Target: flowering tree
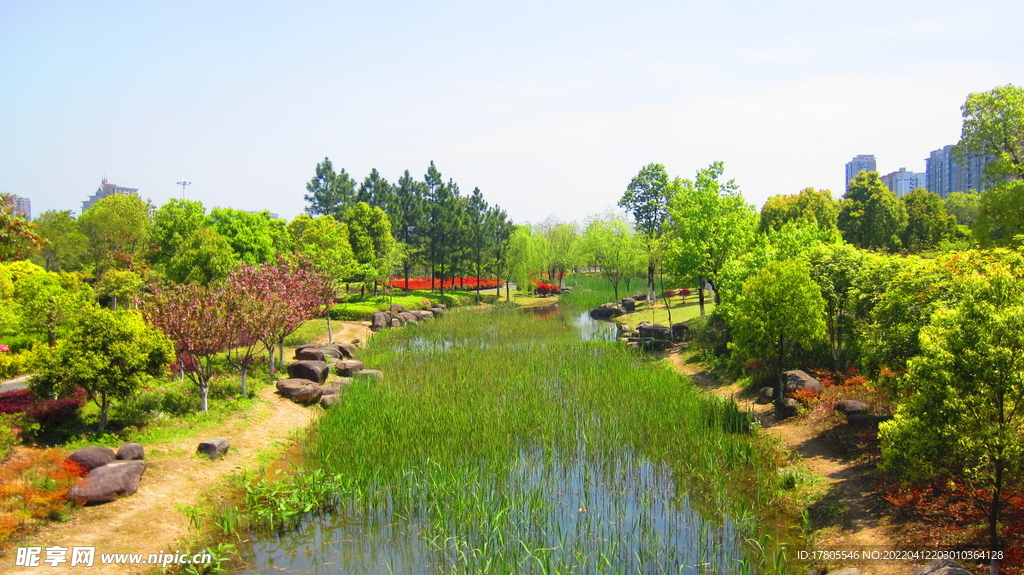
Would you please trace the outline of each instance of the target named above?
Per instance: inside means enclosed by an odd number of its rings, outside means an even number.
[[[227,360],[240,371],[241,391],[242,396],[247,396],[247,386],[246,382],[247,372],[254,360],[257,346],[270,335],[271,306],[266,305],[266,296],[272,292],[267,291],[266,275],[261,267],[245,267],[230,273],[225,286],[226,305],[234,327],[234,340],[228,349]]]
[[[237,341],[237,328],[233,321],[229,299],[223,286],[210,287],[191,284],[184,284],[170,289],[160,290],[146,297],[141,307],[145,317],[150,324],[164,332],[174,343],[176,355],[191,357],[194,362],[190,369],[183,370],[199,389],[201,396],[201,411],[207,411],[209,382],[214,372],[214,358],[216,354],[227,349]]]

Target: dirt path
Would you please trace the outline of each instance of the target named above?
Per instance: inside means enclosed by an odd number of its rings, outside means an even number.
[[[12,548],[0,560],[0,575],[36,575],[69,573],[97,573],[121,575],[159,571],[159,565],[100,565],[100,555],[110,553],[143,554],[142,561],[146,561],[151,553],[195,552],[182,544],[190,535],[188,519],[178,506],[195,506],[206,500],[219,498],[227,494],[224,480],[243,470],[256,471],[260,464],[259,455],[266,453],[283,454],[320,411],[298,405],[277,395],[274,386],[267,386],[258,394],[262,400],[254,412],[239,414],[198,437],[145,446],[147,467],[137,494],[110,503],[82,508],[67,523],[52,523],[18,546],[39,546],[45,548],[40,559],[45,560],[47,547],[95,547],[94,567],[70,566],[71,551],[67,555],[69,562],[53,567],[41,561],[38,567],[15,567],[16,548]],[[368,322],[331,322],[335,341],[367,340],[369,336]],[[214,461],[195,455],[198,442],[206,437],[224,437],[230,440],[230,449],[223,458]],[[214,488],[225,490],[221,496],[209,491]]]
[[[742,409],[751,411],[760,419],[763,430],[782,441],[784,447],[797,455],[810,472],[826,480],[828,491],[819,504],[824,506],[825,523],[816,525],[822,538],[818,543],[821,549],[854,549],[866,546],[881,549],[894,549],[902,547],[887,535],[887,522],[881,511],[880,499],[874,492],[872,477],[873,465],[857,461],[842,448],[843,442],[836,440],[836,434],[849,432],[844,424],[829,430],[817,431],[799,418],[778,421],[770,404],[759,404],[752,400],[740,397],[741,388],[736,385],[723,385],[691,364],[686,363],[678,347],[668,350],[667,357],[680,372],[692,376],[698,385],[712,393],[734,399]],[[858,568],[863,575],[899,575],[912,573],[916,566],[906,565],[850,565]]]

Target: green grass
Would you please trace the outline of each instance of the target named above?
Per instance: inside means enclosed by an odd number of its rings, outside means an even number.
[[[664,300],[659,300],[653,307],[648,301],[638,307],[634,313],[626,314],[615,319],[617,323],[630,325],[634,327],[641,321],[647,320],[655,324],[667,326],[671,324],[689,320],[700,315],[699,304],[695,295],[684,297],[676,297],[670,298],[671,310],[671,320],[668,311],[664,304]],[[705,303],[705,313],[710,314],[714,308],[714,303],[707,297]]]
[[[374,337],[360,359],[385,373],[385,383],[358,381],[318,421],[305,444],[305,465],[290,484],[250,487],[249,519],[278,527],[310,520],[308,512],[322,505],[355,526],[388,526],[345,533],[344,541],[421,541],[434,564],[451,573],[561,573],[643,569],[650,561],[674,570],[681,557],[712,563],[711,572],[787,573],[787,552],[776,544],[796,533],[775,524],[799,524],[779,510],[776,453],[751,432],[751,419],[730,401],[701,393],[677,373],[615,344],[587,344],[577,337],[568,318],[547,320],[509,310],[457,312],[414,330],[388,330]],[[352,543],[344,560],[373,559],[361,543]],[[737,559],[737,544],[749,551],[746,559]]]
[[[642,278],[635,278],[631,280],[627,291],[625,280],[619,283],[618,298],[610,282],[606,279],[595,275],[574,275],[565,277],[564,284],[574,286],[571,293],[560,295],[561,302],[576,307],[590,309],[598,307],[606,303],[618,301],[644,288],[646,280]]]

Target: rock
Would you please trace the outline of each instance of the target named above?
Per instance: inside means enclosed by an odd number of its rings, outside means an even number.
[[[340,395],[338,394],[323,395],[320,400],[320,405],[325,408],[327,408],[339,402],[340,400]]]
[[[88,504],[103,503],[113,501],[119,497],[132,495],[137,491],[140,480],[146,468],[146,462],[139,460],[115,461],[95,468],[84,478],[71,487],[69,491],[69,498],[83,501]]]
[[[393,317],[390,322],[390,327],[393,328],[398,328],[402,327],[403,323],[402,322],[399,318]]]
[[[874,416],[868,414],[857,412],[846,414],[846,416],[848,425],[855,426],[868,426],[876,423],[879,420]]]
[[[109,448],[97,446],[88,446],[75,451],[68,456],[68,460],[72,461],[82,467],[87,471],[109,464],[115,460],[115,452]]]
[[[383,374],[380,370],[367,369],[363,369],[354,375],[354,379],[357,378],[368,378],[373,379],[377,381],[383,381]]]
[[[417,323],[419,320],[419,316],[413,313],[408,311],[404,311],[399,314],[399,317],[403,319],[408,323]]]
[[[647,299],[647,294],[643,292],[637,292],[632,298],[636,301],[646,301]]]
[[[326,363],[322,361],[297,361],[292,363],[288,367],[288,373],[290,378],[301,379],[306,379],[321,384],[325,382],[330,370]]]
[[[826,575],[861,575],[861,571],[859,569],[850,567],[832,571],[828,571]]]
[[[330,385],[333,389],[339,392],[343,389],[351,386],[353,381],[353,377],[340,377],[332,381]]]
[[[374,331],[379,331],[390,326],[391,321],[391,317],[389,313],[377,311],[372,314],[370,329]]]
[[[785,419],[796,415],[801,407],[800,401],[790,398],[780,398],[775,403],[775,411],[777,416],[781,419]]]
[[[671,336],[673,341],[679,342],[688,339],[689,333],[689,327],[688,322],[679,322],[671,325]]]
[[[306,379],[293,378],[289,379],[279,380],[276,385],[278,391],[283,397],[299,403],[312,403],[318,401],[322,395],[322,391],[321,387],[317,382]]]
[[[628,342],[626,345],[631,348],[639,348],[640,344],[638,342],[632,341],[633,342]]]
[[[792,370],[784,372],[786,379],[786,392],[790,393],[798,390],[809,389],[819,393],[822,391],[823,387],[819,381],[802,370]]]
[[[639,328],[645,326],[649,326],[653,324],[648,320],[643,320],[639,322],[637,327]]]
[[[592,310],[590,313],[591,318],[598,320],[606,320],[621,316],[624,312],[614,304],[604,304],[606,305]],[[606,307],[611,306],[613,307]]]
[[[637,339],[637,343],[639,343],[640,348],[646,351],[664,351],[667,347],[669,343],[668,340],[649,337],[642,337]]]
[[[447,308],[446,304],[441,303],[437,303],[432,307],[437,307],[443,310],[446,310]]]
[[[630,313],[634,312],[636,307],[636,301],[632,298],[623,298],[620,302],[622,308],[625,312]]]
[[[305,348],[303,349],[297,349],[294,356],[294,360],[309,361],[325,361],[325,355],[322,349],[315,348]]]
[[[404,314],[392,314],[392,322],[393,324],[395,320],[398,320],[401,326],[405,326],[408,321],[407,317],[404,316]]]
[[[836,403],[835,410],[847,416],[854,413],[867,413],[870,409],[868,404],[854,400],[843,400]]]
[[[969,575],[972,573],[963,567],[955,561],[951,559],[936,559],[930,563],[915,570],[911,575]]]
[[[334,344],[337,347],[343,358],[351,359],[355,357],[356,353],[356,346],[350,343],[339,342]]]
[[[622,333],[628,333],[634,330],[627,324],[621,324],[619,325],[618,326],[618,331]]]
[[[207,439],[199,443],[197,450],[197,452],[205,455],[212,460],[217,459],[225,454],[229,448],[229,442],[227,438],[221,437]]]
[[[392,316],[396,316],[406,311],[402,305],[398,304],[392,304],[390,307],[390,312]]]
[[[761,404],[765,404],[769,403],[774,400],[775,396],[775,387],[766,386],[761,388],[758,394],[757,403]]]
[[[144,460],[144,449],[142,445],[137,443],[127,443],[120,446],[115,456],[116,460]]]
[[[349,359],[350,360],[340,360],[334,363],[335,369],[338,375],[348,377],[350,377],[365,367],[362,361]]]
[[[424,320],[431,319],[435,316],[431,311],[427,310],[416,310],[412,312],[417,316],[419,320]]]
[[[647,337],[667,341],[671,339],[671,329],[665,326],[654,324],[656,325],[643,325],[638,328],[641,337]]]
[[[436,306],[431,308],[427,311],[430,311],[434,316],[439,317],[443,315],[447,312],[444,308],[436,307]]]

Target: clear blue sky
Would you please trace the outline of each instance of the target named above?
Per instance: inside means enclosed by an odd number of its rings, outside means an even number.
[[[406,169],[421,178],[431,160],[466,193],[477,187],[516,221],[577,220],[615,204],[632,176],[647,162],[664,163],[670,174],[688,177],[711,161],[721,160],[751,203],[811,186],[842,194],[844,164],[858,153],[875,153],[883,173],[903,167],[921,172],[928,152],[959,140],[961,106],[968,93],[1024,82],[1023,1],[814,1],[598,2],[186,2],[0,0],[0,191],[30,197],[36,215],[47,209],[79,209],[103,178],[134,188],[158,205],[181,194],[177,179],[192,180],[186,195],[207,205],[270,210],[288,218],[304,211],[304,187],[325,155],[361,181],[373,166],[392,182]]]

